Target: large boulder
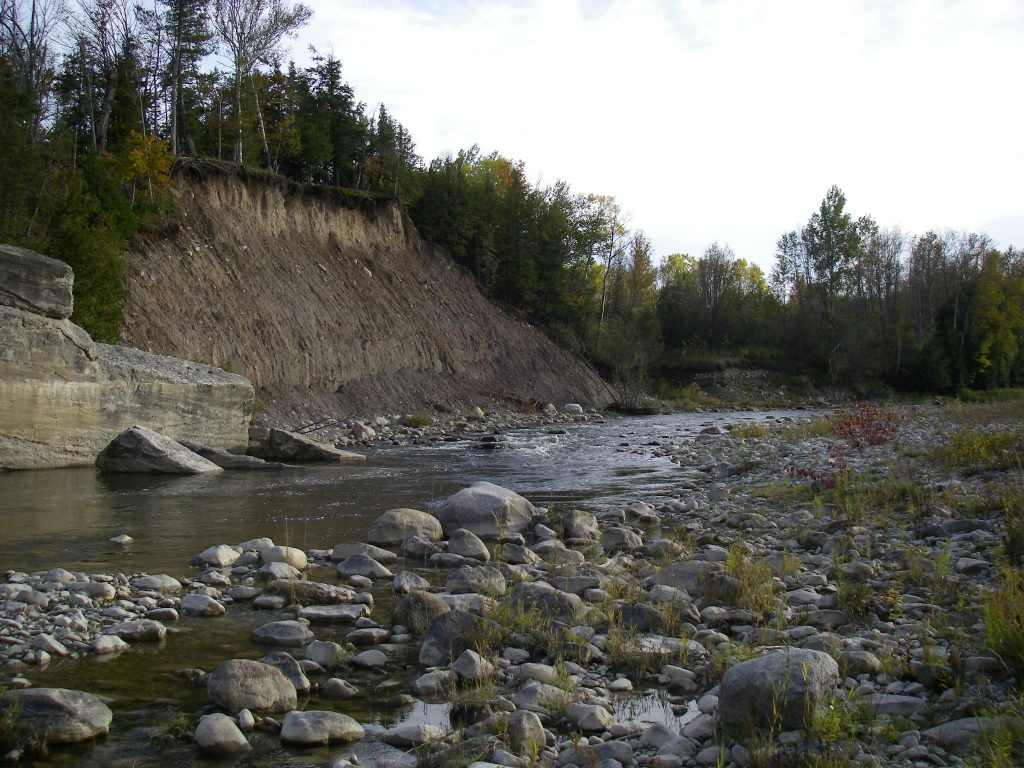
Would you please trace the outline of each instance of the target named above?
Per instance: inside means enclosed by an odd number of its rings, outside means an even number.
[[[493,538],[506,531],[520,531],[527,526],[536,513],[535,507],[523,497],[510,490],[488,482],[478,482],[459,491],[438,505],[433,512],[441,523],[445,533],[449,535],[459,528],[464,528],[484,538]]]
[[[73,272],[69,265],[30,250],[7,245],[0,245],[0,304],[35,314],[58,319],[70,318],[73,310]]]
[[[805,727],[808,716],[833,693],[840,679],[838,665],[832,657],[820,651],[804,649],[786,649],[740,663],[730,668],[725,674],[720,684],[718,712],[724,726],[731,729],[760,728],[780,728],[784,730],[793,730]]]
[[[297,707],[297,694],[294,686],[280,670],[267,664],[247,659],[234,659],[221,664],[207,679],[207,690],[210,698],[219,706],[230,712],[237,712],[244,709],[276,713],[289,711]]]
[[[699,560],[689,560],[670,563],[653,577],[653,583],[684,590],[692,596],[697,596],[703,594],[711,582],[725,572],[724,563]]]
[[[451,574],[446,585],[447,591],[454,595],[465,594],[501,595],[505,593],[507,585],[506,580],[501,571],[497,568],[489,566],[462,566]]]
[[[434,619],[428,628],[420,650],[419,663],[426,666],[439,666],[449,664],[471,645],[484,644],[489,636],[498,637],[499,627],[495,622],[463,611],[451,610]]]
[[[420,637],[424,635],[435,618],[450,611],[450,608],[446,602],[435,594],[421,590],[413,590],[408,593],[396,599],[392,606],[391,617],[391,624],[404,626],[415,636]]]
[[[275,428],[261,427],[250,427],[248,454],[269,461],[301,463],[328,462],[357,462],[365,460],[365,456],[347,451],[337,449],[302,435]]]
[[[586,607],[582,599],[577,595],[561,591],[544,582],[521,582],[515,586],[502,602],[503,607],[517,611],[536,614],[540,618],[555,619],[571,625],[583,617]]]
[[[387,511],[372,523],[367,532],[367,539],[371,544],[388,545],[399,545],[409,536],[420,536],[429,540],[439,540],[442,536],[442,528],[437,518],[425,512],[408,508],[400,508]]]
[[[220,467],[189,450],[173,439],[145,427],[137,425],[125,430],[116,436],[96,457],[96,466],[101,471],[111,473],[203,474],[223,471]]]
[[[309,711],[301,712],[296,710],[288,713],[284,719],[281,731],[281,743],[302,746],[318,746],[356,741],[363,737],[365,731],[360,724],[348,715],[327,711]]]
[[[93,694],[73,690],[49,688],[34,688],[6,694],[0,701],[3,708],[14,720],[18,727],[42,740],[45,744],[67,744],[88,740],[107,733],[112,719],[112,711]]]

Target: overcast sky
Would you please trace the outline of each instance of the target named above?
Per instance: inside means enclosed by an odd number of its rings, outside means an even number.
[[[778,236],[805,223],[832,183],[843,188],[854,216],[869,212],[880,224],[918,233],[930,229],[986,231],[1002,246],[1024,246],[1024,0],[858,0],[510,0],[505,2],[426,0],[307,0],[316,14],[294,48],[297,56],[309,43],[341,59],[344,77],[372,110],[381,101],[409,130],[424,160],[476,145],[526,163],[529,176],[546,184],[565,179],[575,191],[615,195],[633,226],[649,234],[659,255],[684,251],[698,256],[713,240],[731,245],[737,255],[770,268]]]

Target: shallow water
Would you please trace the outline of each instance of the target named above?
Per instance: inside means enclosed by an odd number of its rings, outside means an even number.
[[[196,574],[189,561],[210,544],[239,542],[260,536],[307,549],[327,549],[344,540],[365,540],[366,527],[385,510],[400,506],[422,508],[477,480],[487,480],[517,490],[539,506],[566,505],[591,509],[638,499],[654,501],[672,496],[681,471],[670,460],[652,455],[657,443],[684,443],[708,425],[792,415],[782,411],[714,415],[694,414],[619,419],[565,426],[565,435],[540,426],[502,434],[500,450],[481,450],[470,441],[401,447],[385,446],[369,451],[366,465],[326,466],[283,471],[235,472],[203,477],[101,476],[91,469],[55,470],[0,474],[0,508],[5,532],[0,544],[0,568],[33,571],[59,567],[90,572],[164,572],[179,576]],[[186,742],[152,738],[177,716],[196,712],[209,703],[204,690],[191,688],[175,671],[189,666],[211,670],[230,657],[260,658],[268,649],[253,648],[247,636],[253,627],[291,615],[253,610],[243,604],[230,606],[226,617],[180,620],[159,648],[138,644],[117,659],[56,662],[48,670],[29,674],[37,685],[77,688],[110,697],[115,716],[111,736],[93,745],[54,751],[41,765],[109,766],[212,765]],[[447,725],[447,703],[421,703],[391,711],[382,702],[404,689],[416,670],[410,664],[388,679],[378,675],[351,676],[363,695],[333,705],[364,723],[387,725],[412,720]],[[309,751],[283,750],[275,738],[261,736],[255,758],[245,758],[243,765],[321,765],[331,757],[352,753],[366,758],[388,748],[370,738],[350,747]],[[677,719],[666,700],[655,692],[643,692],[615,700],[621,718],[667,723]],[[388,584],[375,585],[373,618],[386,623],[390,598]],[[342,639],[348,628],[314,628],[318,639]],[[127,548],[112,544],[108,539],[124,532],[136,539]],[[321,567],[309,577],[333,582],[333,571]],[[401,563],[397,568],[414,569],[438,583],[442,575]],[[330,707],[333,703],[314,699],[313,708]]]

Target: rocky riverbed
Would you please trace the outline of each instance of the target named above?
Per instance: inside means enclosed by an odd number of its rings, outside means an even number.
[[[1024,484],[1012,439],[995,454],[969,444],[973,435],[1020,435],[1019,406],[962,409],[922,406],[889,413],[863,406],[834,417],[717,427],[680,444],[650,436],[623,435],[621,451],[648,451],[679,464],[678,482],[672,498],[590,509],[535,506],[511,489],[476,483],[428,509],[392,509],[371,525],[364,542],[326,542],[302,549],[262,538],[212,544],[174,574],[9,571],[0,589],[0,649],[5,683],[3,729],[9,760],[30,760],[33,752],[103,736],[121,712],[98,691],[69,691],[36,685],[50,665],[176,644],[179,623],[233,620],[249,628],[250,651],[178,671],[181,680],[205,692],[201,703],[169,727],[151,729],[155,751],[170,738],[197,754],[235,757],[258,752],[271,743],[340,767],[360,760],[360,744],[380,743],[373,759],[381,765],[625,766],[904,765],[1013,764],[1020,708],[1012,660],[990,635],[993,586],[1007,584],[1000,567],[1015,556],[1007,509]],[[368,697],[403,706],[416,701],[448,704],[445,718],[413,717],[386,729],[366,721],[355,703]],[[650,695],[655,690],[675,716],[660,722],[623,715],[622,701]]]

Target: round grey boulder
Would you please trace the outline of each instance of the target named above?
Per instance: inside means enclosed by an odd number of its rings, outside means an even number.
[[[343,542],[334,546],[331,556],[332,561],[338,562],[352,555],[357,554],[366,555],[385,565],[397,563],[398,558],[396,554],[386,549],[362,542]]]
[[[219,616],[225,614],[225,609],[224,605],[207,595],[195,593],[183,596],[180,601],[179,607],[182,613],[192,616],[205,617]]]
[[[340,577],[349,577],[355,575],[371,578],[391,578],[394,574],[378,561],[366,555],[354,554],[341,561],[335,568]]]
[[[309,711],[301,712],[296,710],[288,713],[284,719],[281,731],[281,743],[302,746],[315,746],[356,741],[364,737],[364,730],[359,723],[347,715],[335,712],[323,711]]]
[[[210,697],[217,705],[232,713],[244,709],[269,712],[288,712],[297,706],[297,694],[294,686],[280,670],[267,664],[247,659],[234,659],[223,663],[207,679],[207,690]]]
[[[510,490],[488,482],[479,482],[459,491],[438,505],[434,511],[445,532],[450,534],[461,528],[468,530],[481,537],[493,538],[504,532],[524,530],[536,513],[535,507],[523,497]]]
[[[391,613],[391,623],[406,627],[410,633],[421,638],[426,632],[432,621],[439,616],[450,611],[448,604],[441,598],[435,594],[421,590],[414,590],[394,601]]]
[[[292,620],[285,620],[268,623],[251,631],[250,637],[253,643],[267,645],[290,647],[305,647],[316,638],[304,623]]]
[[[230,566],[240,557],[241,553],[233,548],[222,544],[212,546],[200,553],[195,559],[204,564],[220,568]]]
[[[442,527],[436,517],[419,510],[406,508],[390,509],[379,517],[369,528],[367,532],[367,539],[371,544],[384,545],[400,545],[407,538],[411,536],[420,536],[429,540],[436,540],[442,537]]]
[[[251,746],[233,719],[221,713],[215,713],[202,717],[195,731],[195,741],[201,750],[211,755],[225,757],[240,754],[250,750]]]
[[[463,566],[452,573],[447,582],[446,587],[447,591],[454,595],[461,594],[503,595],[506,589],[506,581],[500,570],[494,567],[486,566]]]
[[[579,596],[559,590],[544,582],[521,582],[514,587],[501,603],[507,608],[527,612],[534,612],[544,617],[556,619],[572,625],[586,613],[586,606]]]
[[[286,651],[277,651],[261,658],[260,662],[279,669],[295,688],[297,695],[303,696],[308,695],[311,689],[311,684],[298,661]]]
[[[332,641],[314,641],[307,646],[305,655],[306,659],[314,662],[325,669],[333,669],[340,665],[349,654],[344,647],[337,643]]]
[[[308,565],[308,560],[306,554],[301,550],[297,548],[288,546],[273,546],[262,550],[260,553],[264,563],[285,563],[300,571],[306,569]]]
[[[808,649],[786,649],[740,663],[730,668],[725,674],[720,684],[718,712],[723,724],[730,729],[777,727],[787,731],[805,727],[805,718],[832,694],[840,679],[838,665],[832,657],[822,652]]]
[[[104,630],[105,634],[115,635],[121,639],[130,642],[157,642],[163,640],[166,635],[166,627],[158,621],[147,619],[137,619],[113,625]]]
[[[443,738],[445,734],[444,730],[437,726],[426,723],[409,723],[384,730],[376,735],[378,740],[396,747],[414,747]]]
[[[537,714],[528,710],[522,709],[509,714],[507,720],[507,734],[509,746],[512,752],[518,755],[536,753],[545,743],[546,736],[542,722]]]
[[[47,744],[68,744],[88,740],[107,733],[112,719],[112,711],[94,695],[79,691],[55,688],[38,688],[17,691],[6,695],[0,700],[4,708],[14,719],[18,727],[36,735]]]
[[[427,666],[439,666],[449,664],[473,643],[482,639],[491,634],[497,637],[499,627],[492,621],[460,610],[451,610],[434,619],[430,624],[420,649],[419,664]]]
[[[489,550],[482,540],[473,532],[463,528],[459,528],[452,532],[449,542],[448,551],[461,556],[487,562],[490,558]]]

